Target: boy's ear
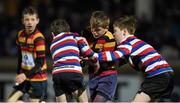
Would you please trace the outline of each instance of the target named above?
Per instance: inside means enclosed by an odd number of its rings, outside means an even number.
[[[127,34],[128,32],[128,30],[127,29],[123,29],[124,34]]]
[[[106,29],[109,29],[109,26],[106,26]]]
[[[39,23],[40,19],[38,17],[37,20],[37,25]]]

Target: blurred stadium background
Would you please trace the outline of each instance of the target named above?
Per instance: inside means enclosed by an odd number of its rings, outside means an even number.
[[[52,67],[52,63],[49,52],[50,34],[49,30],[48,30],[50,22],[56,18],[64,18],[70,23],[72,31],[80,32],[88,24],[91,13],[95,10],[104,10],[110,17],[112,21],[118,17],[124,15],[135,15],[138,20],[138,27],[135,35],[144,40],[155,47],[167,60],[171,64],[175,71],[175,86],[172,98],[164,101],[170,101],[174,102],[180,101],[180,83],[178,79],[180,76],[180,12],[180,1],[178,0],[120,0],[0,0],[0,58],[0,103],[6,100],[13,86],[17,63],[17,52],[15,44],[15,37],[18,30],[22,28],[21,21],[21,12],[23,8],[29,5],[33,5],[38,9],[40,16],[40,23],[38,27],[42,32],[45,36],[47,41],[47,50],[49,73],[50,73]],[[122,66],[119,71],[118,86],[114,100],[120,102],[124,101],[127,102],[131,100],[135,94],[140,84],[142,79],[140,74],[136,73],[134,70],[127,66]],[[54,95],[51,76],[49,75],[48,101],[53,102],[54,100]],[[112,24],[109,29],[112,31]]]

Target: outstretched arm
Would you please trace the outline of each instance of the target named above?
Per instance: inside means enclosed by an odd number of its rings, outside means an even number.
[[[122,58],[126,55],[130,54],[131,52],[132,46],[129,44],[121,44],[117,46],[117,50],[113,51],[106,51],[98,53],[98,60],[101,61],[111,61],[116,60]]]
[[[89,46],[88,42],[87,41],[84,37],[82,37],[77,34],[76,33],[75,38],[76,40],[79,48],[82,53],[86,56],[89,57],[93,57],[95,53]]]
[[[120,44],[117,46],[117,50],[113,51],[106,51],[98,53],[94,52],[89,46],[88,43],[85,38],[81,37],[80,36],[78,43],[81,50],[84,54],[94,60],[105,61],[111,61],[119,59],[123,59],[124,57],[125,56],[131,53],[132,47],[129,43]]]

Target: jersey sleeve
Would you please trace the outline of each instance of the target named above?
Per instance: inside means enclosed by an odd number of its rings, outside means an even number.
[[[80,36],[77,34],[75,34],[75,38],[77,42],[78,46],[78,47],[80,50],[85,56],[92,57],[94,53],[90,47],[89,46],[85,38]]]
[[[117,50],[113,51],[106,51],[98,53],[98,60],[101,61],[111,61],[116,60],[122,58],[126,55],[130,54],[131,52],[132,46],[129,44],[122,44],[117,46]]]
[[[37,37],[34,42],[35,47],[37,56],[37,58],[40,58],[45,57],[45,41],[44,37]]]

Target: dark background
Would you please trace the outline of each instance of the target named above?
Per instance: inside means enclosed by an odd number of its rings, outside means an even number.
[[[123,15],[134,15],[138,20],[138,26],[135,35],[140,38],[152,45],[158,52],[162,54],[167,61],[171,64],[175,71],[175,84],[179,89],[180,85],[178,81],[180,73],[179,67],[180,67],[180,0],[166,0],[168,1],[160,0],[0,0],[0,74],[15,73],[16,69],[17,61],[17,50],[15,44],[15,38],[18,30],[20,30],[23,26],[21,23],[21,13],[24,8],[30,5],[35,6],[38,10],[40,18],[40,22],[38,26],[39,30],[45,35],[47,43],[46,42],[47,48],[48,66],[51,70],[52,66],[52,62],[50,58],[49,50],[49,46],[51,39],[51,35],[48,28],[51,21],[57,18],[62,18],[66,19],[69,23],[71,27],[71,31],[80,33],[88,24],[91,13],[95,10],[103,10],[108,14],[111,19],[110,31],[112,31],[112,24],[115,19]],[[0,75],[0,101],[4,101],[5,98],[4,93],[4,85],[7,79],[3,79],[2,75]],[[120,74],[125,74],[130,75],[135,73],[130,68],[120,70]],[[179,101],[180,98],[180,94],[174,94],[172,101]]]

